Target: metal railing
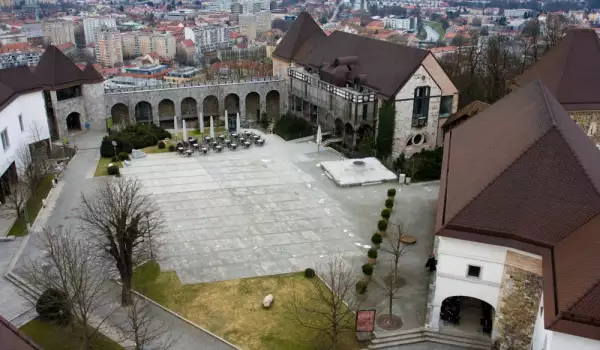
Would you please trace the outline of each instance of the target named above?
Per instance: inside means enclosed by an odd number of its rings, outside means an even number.
[[[218,79],[210,81],[183,83],[170,83],[148,86],[125,87],[121,88],[105,88],[105,94],[116,94],[126,92],[133,92],[157,90],[171,89],[188,88],[209,87],[223,85],[237,84],[260,83],[269,82],[284,81],[286,80],[276,76],[268,76],[264,77],[243,79]]]

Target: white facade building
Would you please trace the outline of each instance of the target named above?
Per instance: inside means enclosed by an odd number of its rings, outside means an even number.
[[[37,65],[42,54],[37,50],[31,49],[33,50],[19,51],[14,51],[0,54],[0,69],[11,68],[9,67],[30,66],[32,67]]]
[[[184,30],[185,39],[192,40],[195,44],[198,53],[214,51],[221,49],[229,48],[231,45],[231,32],[234,31],[239,30],[239,27],[235,26],[206,25],[204,26],[193,28],[186,27]]]
[[[96,30],[95,35],[95,53],[96,61],[105,67],[113,67],[118,63],[123,63],[123,56],[121,34],[118,29],[103,27]]]
[[[381,19],[383,23],[386,28],[397,29],[411,31],[416,31],[418,27],[418,17],[407,17],[403,18],[394,16],[388,16],[390,17],[385,17]]]
[[[271,29],[271,13],[267,11],[261,11],[253,14],[243,14],[239,15],[239,21],[240,33],[245,36],[252,40],[256,39],[257,34],[266,32]]]
[[[117,28],[116,22],[115,18],[109,17],[88,17],[83,19],[83,25],[86,45],[91,44],[95,39],[95,34],[96,30],[103,27],[112,28]]]

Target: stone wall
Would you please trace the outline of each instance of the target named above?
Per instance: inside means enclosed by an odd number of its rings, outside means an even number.
[[[57,100],[56,95],[56,91],[51,91],[51,97],[58,128],[59,138],[63,138],[67,136],[68,132],[66,120],[68,115],[74,112],[79,113],[81,126],[83,127],[87,121],[85,106],[84,101],[84,97],[82,96],[60,101]]]
[[[90,129],[97,130],[106,130],[106,118],[110,115],[105,113],[104,100],[104,88],[102,82],[97,84],[89,84],[83,85],[83,95],[85,110],[85,117],[83,117],[90,125]],[[86,124],[82,121],[82,127]]]
[[[570,112],[570,115],[574,120],[593,141],[596,145],[600,144],[600,111],[582,111],[578,112]]]

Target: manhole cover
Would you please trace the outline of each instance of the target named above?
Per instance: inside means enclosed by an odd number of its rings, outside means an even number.
[[[361,160],[355,160],[357,161],[353,161],[353,164],[356,166],[365,166],[365,162]]]

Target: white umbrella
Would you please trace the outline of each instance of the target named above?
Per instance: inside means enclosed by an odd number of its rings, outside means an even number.
[[[174,118],[174,124],[176,139],[178,138],[178,134],[179,130],[178,125],[178,117],[176,116],[172,117]]]
[[[228,118],[228,114],[226,109],[225,111],[225,131],[228,132],[229,130],[229,128],[228,123],[229,125]]]
[[[214,128],[213,117],[211,114],[210,119],[210,137],[213,138],[215,137]]]
[[[241,126],[240,117],[239,111],[236,116],[236,133],[240,133]]]
[[[182,120],[183,139],[184,142],[188,142],[188,138],[186,125],[186,121],[184,120]]]
[[[199,117],[199,130],[201,134],[204,134],[204,127],[203,114],[204,113],[200,112]]]
[[[316,137],[316,141],[318,148],[318,152],[320,147],[320,146],[322,142],[322,134],[321,127],[319,124]]]

